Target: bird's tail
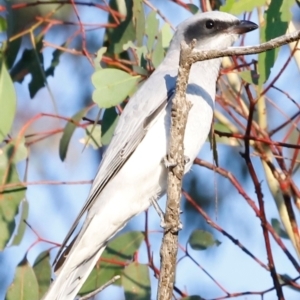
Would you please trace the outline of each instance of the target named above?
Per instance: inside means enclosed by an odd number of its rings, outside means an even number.
[[[80,251],[76,251],[76,246],[78,247],[78,244],[77,244],[71,252],[66,260],[57,277],[51,285],[45,296],[44,295],[43,300],[74,300],[80,289],[95,265],[99,259],[105,248],[106,244],[97,249],[90,257],[90,258],[84,261],[79,265],[74,265],[74,261],[78,261],[78,254],[80,257]]]

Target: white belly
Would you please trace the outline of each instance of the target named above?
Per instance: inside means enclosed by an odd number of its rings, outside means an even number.
[[[131,156],[127,161],[119,172],[106,186],[100,195],[101,200],[95,202],[94,213],[98,214],[107,209],[110,210],[118,206],[118,213],[115,217],[115,223],[119,220],[126,221],[133,216],[147,209],[151,204],[150,199],[156,197],[165,193],[167,188],[167,171],[162,161],[166,155],[169,142],[170,118],[170,104],[167,109],[161,114],[149,130],[142,141]],[[184,140],[185,146],[185,156],[190,157],[190,162],[186,165],[185,172],[189,171],[195,158],[206,139],[210,129],[213,112],[212,105],[209,101],[204,101],[193,95],[189,95],[189,99],[193,104],[189,114]],[[195,89],[190,89],[194,93]]]

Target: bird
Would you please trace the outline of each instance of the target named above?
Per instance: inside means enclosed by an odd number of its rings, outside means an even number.
[[[180,48],[182,40],[189,44],[194,40],[195,50],[225,49],[233,45],[240,35],[256,29],[257,25],[251,21],[241,20],[231,14],[216,11],[195,14],[179,24],[170,43],[169,48],[163,61],[130,99],[120,117],[111,141],[104,154],[87,200],[62,244],[56,260],[57,275],[43,299],[48,300],[73,300],[76,296],[104,250],[109,240],[126,225],[130,219],[149,208],[153,202],[157,200],[166,193],[167,185],[167,170],[164,160],[168,152],[172,100],[174,96],[179,64]],[[213,117],[214,103],[218,75],[222,58],[218,58],[194,63],[191,68],[186,93],[187,100],[191,102],[184,138],[184,153],[187,158],[185,166],[185,173],[189,171],[209,133]],[[71,241],[74,232],[80,221],[87,212],[86,218],[80,231]]]

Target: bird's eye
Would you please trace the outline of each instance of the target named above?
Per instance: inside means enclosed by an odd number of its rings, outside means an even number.
[[[206,28],[208,29],[212,29],[213,28],[215,24],[214,25],[214,21],[210,20],[206,21]]]

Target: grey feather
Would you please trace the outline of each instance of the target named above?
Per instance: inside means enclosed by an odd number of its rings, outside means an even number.
[[[162,161],[168,150],[170,122],[171,100],[174,93],[178,69],[180,46],[181,41],[189,42],[193,39],[197,39],[196,49],[221,49],[229,47],[238,38],[239,34],[252,30],[257,27],[254,23],[245,21],[241,22],[235,17],[226,13],[214,12],[195,15],[180,24],[175,33],[166,56],[161,64],[129,101],[120,118],[111,142],[104,155],[87,200],[65,239],[58,255],[57,276],[44,298],[46,300],[73,300],[104,250],[107,243],[115,234],[125,226],[128,220],[149,207],[152,199],[164,194],[167,186],[166,171]],[[190,158],[190,162],[186,165],[185,173],[189,170],[193,161],[207,137],[212,120],[216,85],[221,59],[214,59],[196,63],[192,66],[186,93],[188,100],[192,102],[192,107],[189,114],[184,140],[185,154]],[[80,220],[87,211],[87,215],[83,227],[65,251],[65,247],[69,241]]]

